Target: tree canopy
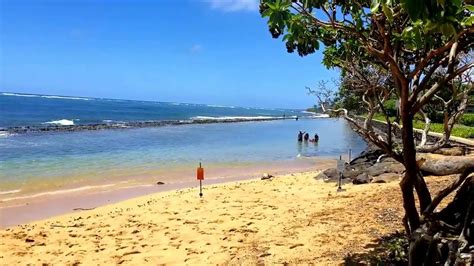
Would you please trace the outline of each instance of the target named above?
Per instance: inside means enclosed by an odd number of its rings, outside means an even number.
[[[391,123],[387,118],[389,132],[387,140],[382,138],[369,129],[363,129],[368,139],[404,165],[406,172],[400,184],[404,203],[406,227],[407,233],[413,233],[420,225],[422,219],[427,215],[433,204],[431,196],[417,165],[413,126],[413,118],[444,89],[453,87],[454,80],[458,80],[463,73],[468,73],[474,66],[471,54],[474,47],[474,8],[472,1],[420,0],[356,0],[352,1],[336,0],[262,0],[260,4],[260,14],[268,20],[268,28],[273,38],[281,38],[290,54],[296,52],[301,56],[307,56],[322,48],[324,56],[323,64],[330,68],[340,68],[343,77],[349,77],[351,82],[369,76],[376,79],[365,83],[356,84],[361,88],[361,96],[375,95],[380,109],[384,109],[380,92],[388,91],[397,98],[400,109],[402,141],[403,150],[395,150],[392,144],[390,131]],[[419,211],[416,207],[413,190],[415,189],[419,199]],[[472,81],[467,86],[472,90]]]

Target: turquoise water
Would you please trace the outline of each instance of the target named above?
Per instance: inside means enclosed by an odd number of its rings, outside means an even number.
[[[143,179],[159,176],[166,178],[167,173],[184,169],[194,170],[200,160],[207,168],[246,167],[282,162],[297,162],[308,157],[337,157],[341,154],[347,154],[348,149],[352,149],[354,155],[366,148],[365,142],[351,130],[343,119],[315,118],[316,119],[285,120],[254,122],[171,126],[152,128],[31,134],[23,134],[0,137],[0,192],[18,190],[14,192],[43,191],[87,184],[93,181],[115,182],[121,180]],[[310,135],[318,133],[320,140],[318,144],[310,143],[298,143],[295,138],[299,130],[309,131]]]

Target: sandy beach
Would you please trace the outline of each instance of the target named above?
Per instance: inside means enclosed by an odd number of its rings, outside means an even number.
[[[344,192],[336,192],[336,184],[314,179],[318,172],[305,172],[279,176],[269,180],[250,180],[205,186],[203,199],[199,199],[197,187],[153,194],[89,210],[1,230],[0,257],[1,264],[34,263],[72,264],[76,263],[93,264],[127,263],[132,264],[155,263],[171,264],[292,263],[340,264],[348,253],[362,252],[379,237],[402,229],[401,221],[402,207],[398,182],[379,184],[356,185],[348,184],[343,186]],[[431,187],[435,187],[447,178],[427,178]]]

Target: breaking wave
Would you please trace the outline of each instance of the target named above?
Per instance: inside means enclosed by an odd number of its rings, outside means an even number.
[[[196,117],[191,117],[192,120],[269,120],[282,118],[282,117],[262,116],[222,116],[218,117],[204,116],[194,116]]]
[[[74,121],[73,120],[61,119],[62,120],[57,120],[53,121],[45,122],[45,124],[49,124],[65,126],[69,126],[74,125]]]
[[[76,97],[63,96],[47,95],[40,95],[30,94],[12,93],[1,93],[1,95],[7,96],[26,97],[40,98],[57,99],[77,100],[91,100],[90,98]]]

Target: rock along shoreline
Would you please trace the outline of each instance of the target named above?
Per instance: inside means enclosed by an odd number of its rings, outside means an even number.
[[[78,125],[62,125],[28,126],[24,126],[5,128],[0,128],[0,133],[15,134],[40,133],[47,132],[66,132],[89,131],[101,130],[118,129],[146,128],[168,126],[199,124],[208,124],[231,123],[248,122],[281,120],[294,119],[293,117],[267,117],[263,118],[240,118],[218,119],[199,119],[177,120],[163,120],[141,121],[119,122],[101,123]]]

